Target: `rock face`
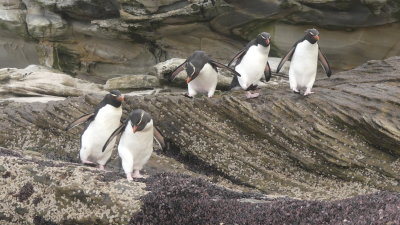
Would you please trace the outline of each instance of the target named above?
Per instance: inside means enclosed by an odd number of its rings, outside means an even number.
[[[296,217],[280,217],[280,215],[307,215],[302,221],[309,223],[348,221],[381,221],[385,223],[398,223],[400,152],[399,84],[400,57],[393,57],[383,61],[371,61],[351,71],[334,74],[331,78],[318,79],[314,88],[315,94],[305,97],[293,94],[286,84],[268,86],[261,89],[259,98],[247,100],[242,91],[222,93],[211,98],[186,98],[180,93],[164,93],[146,96],[127,96],[124,105],[124,118],[131,109],[141,108],[149,112],[169,143],[169,148],[164,151],[156,151],[145,169],[148,179],[145,185],[142,181],[130,183],[126,182],[120,169],[119,159],[114,156],[107,166],[113,172],[102,172],[90,167],[78,165],[79,136],[83,127],[74,128],[69,132],[63,131],[67,124],[83,114],[90,112],[103,96],[100,92],[46,103],[21,103],[9,101],[0,101],[0,171],[3,187],[0,220],[9,223],[60,224],[99,224],[116,223],[126,224],[128,219],[134,224],[140,221],[168,221],[172,224],[192,222],[191,218],[180,214],[182,208],[195,219],[213,224],[217,221],[230,223],[240,211],[247,215],[239,218],[252,218],[242,222],[265,220],[265,212],[277,213],[274,217],[268,216],[270,223],[293,223],[300,220]],[[312,200],[341,200],[332,202],[300,201],[287,198],[271,199],[271,195]],[[233,192],[210,184],[209,181],[237,190],[251,191],[252,193]],[[208,210],[215,211],[218,217],[211,217]],[[350,199],[345,199],[356,195],[366,195]],[[195,178],[201,176],[208,181]]]
[[[233,0],[155,1],[133,0],[113,0],[107,1],[85,0],[52,1],[48,0],[11,0],[0,3],[0,67],[8,66],[25,67],[30,64],[40,63],[60,70],[69,74],[82,75],[94,77],[100,82],[104,82],[108,79],[130,74],[148,74],[154,64],[173,58],[186,58],[196,50],[204,50],[217,60],[226,63],[250,40],[260,31],[270,31],[272,38],[272,47],[271,56],[281,56],[301,37],[305,28],[316,27],[321,31],[320,46],[326,54],[334,69],[349,69],[370,59],[383,59],[400,53],[399,35],[400,5],[397,0],[329,1],[297,0],[289,1],[262,0],[242,1]]]
[[[372,61],[351,71],[335,74],[329,79],[325,78],[317,80],[314,90],[316,94],[306,97],[293,94],[286,85],[269,86],[261,89],[261,98],[246,100],[242,91],[223,93],[212,98],[202,98],[188,99],[179,94],[162,94],[151,96],[127,97],[124,107],[127,113],[136,108],[142,108],[151,113],[155,121],[171,144],[171,148],[165,153],[177,157],[193,170],[208,171],[210,177],[217,176],[234,183],[247,186],[268,194],[277,194],[306,199],[335,199],[382,190],[399,191],[399,143],[400,138],[399,109],[399,85],[400,57],[396,57],[381,61]],[[27,104],[8,102],[1,103],[1,122],[0,145],[8,148],[38,151],[46,158],[76,162],[76,152],[79,147],[79,135],[82,128],[78,128],[68,133],[63,132],[64,127],[75,118],[91,111],[103,96],[96,94],[57,102]]]

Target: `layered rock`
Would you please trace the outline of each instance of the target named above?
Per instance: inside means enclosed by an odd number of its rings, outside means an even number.
[[[316,27],[321,31],[320,45],[330,61],[333,68],[341,70],[351,68],[370,59],[380,59],[399,54],[399,4],[396,0],[334,1],[280,1],[264,0],[242,1],[231,0],[159,1],[125,0],[115,1],[80,0],[58,1],[36,0],[11,0],[0,4],[0,25],[5,28],[0,32],[0,45],[5,51],[0,56],[1,62],[0,66],[23,66],[40,63],[61,70],[70,74],[83,75],[96,78],[98,82],[104,82],[110,78],[130,74],[147,74],[155,64],[172,58],[185,58],[197,50],[204,50],[214,58],[225,63],[250,40],[263,30],[272,34],[272,56],[281,56],[301,37],[305,28]]]
[[[22,96],[23,97],[46,97],[55,96],[59,97],[78,96],[91,93],[106,93],[102,90],[102,86],[78,79],[72,77],[68,75],[51,70],[45,67],[32,65],[23,69],[9,68],[0,69],[0,94],[2,98]]]
[[[245,185],[270,194],[279,194],[308,199],[335,199],[382,190],[399,191],[399,146],[400,134],[398,109],[400,57],[380,61],[372,61],[354,70],[333,75],[331,79],[318,79],[314,90],[316,94],[306,97],[293,94],[286,85],[275,85],[261,89],[261,97],[247,101],[242,91],[223,93],[212,98],[201,98],[190,99],[183,97],[181,93],[163,94],[152,96],[127,97],[124,108],[127,112],[136,108],[142,108],[151,113],[156,123],[169,141],[171,147],[166,153],[184,161],[188,167],[194,170],[200,165],[212,176],[222,177],[235,183]],[[7,102],[2,103],[2,124],[4,128],[0,134],[0,145],[5,147],[38,151],[48,158],[76,162],[76,152],[79,147],[79,134],[82,128],[78,128],[66,134],[63,129],[69,122],[85,113],[90,112],[103,96],[98,94],[45,104],[26,104]],[[25,133],[22,139],[20,133]]]

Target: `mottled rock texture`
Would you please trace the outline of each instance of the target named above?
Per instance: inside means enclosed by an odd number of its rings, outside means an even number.
[[[268,224],[284,223],[351,224],[395,224],[399,223],[400,121],[400,78],[400,57],[394,57],[383,61],[371,61],[353,70],[335,74],[329,79],[321,76],[316,82],[313,95],[306,97],[292,93],[286,84],[270,85],[259,90],[262,95],[255,99],[246,99],[243,91],[219,93],[212,98],[200,97],[192,99],[184,97],[182,93],[163,93],[145,96],[127,96],[124,105],[124,114],[136,108],[142,108],[149,112],[169,143],[169,148],[164,151],[157,150],[145,168],[147,191],[142,179],[132,183],[126,181],[120,169],[119,159],[114,156],[107,166],[111,171],[105,172],[78,164],[79,137],[83,127],[77,127],[68,132],[63,131],[67,124],[83,114],[90,112],[103,96],[97,93],[45,103],[21,103],[10,101],[0,101],[0,140],[1,210],[0,221],[12,224],[99,224],[115,223],[125,224],[158,223],[162,220],[165,224],[188,223],[230,223],[234,221],[253,223],[264,221]],[[224,187],[253,192],[243,193],[226,190]],[[288,196],[274,200],[270,196]],[[213,186],[210,181],[223,186]],[[200,176],[207,180],[195,178]],[[362,196],[346,199],[358,195]]]
[[[44,159],[34,152],[5,149],[0,147],[0,173],[1,177],[0,208],[0,224],[127,224],[131,216],[141,208],[139,198],[147,193],[144,189],[145,185],[141,182],[127,182],[125,178],[116,172],[102,172],[97,169],[66,162]]]
[[[318,79],[314,89],[316,93],[308,97],[299,96],[290,92],[287,85],[268,86],[260,90],[261,95],[258,99],[246,100],[242,91],[234,92],[225,92],[210,99],[203,97],[191,99],[185,97],[180,93],[170,94],[166,93],[150,96],[127,97],[124,106],[125,112],[138,108],[142,108],[151,113],[155,121],[171,144],[171,148],[166,153],[177,156],[186,163],[189,169],[198,164],[207,171],[211,171],[211,176],[220,176],[234,183],[247,186],[266,193],[284,195],[306,199],[339,199],[380,190],[399,191],[399,173],[400,169],[399,152],[400,146],[399,87],[400,56],[381,61],[372,61],[351,71],[335,74],[330,79],[326,78]],[[0,145],[8,148],[38,151],[46,158],[77,162],[76,154],[79,147],[79,138],[82,128],[77,128],[66,133],[62,130],[69,122],[83,114],[90,112],[101,99],[102,95],[88,95],[57,102],[26,104],[11,102],[1,102],[1,120]]]
[[[165,0],[150,1],[138,0],[70,0],[66,1],[42,0],[4,0],[0,4],[0,67],[25,67],[30,64],[40,63],[75,75],[89,77],[101,83],[113,77],[129,74],[147,74],[155,64],[172,58],[186,58],[196,50],[204,50],[217,60],[227,62],[250,40],[261,31],[271,32],[272,44],[271,56],[280,57],[301,37],[306,28],[315,27],[321,31],[320,45],[330,61],[334,69],[348,69],[372,59],[380,59],[399,54],[400,3],[396,0],[364,0],[360,1],[346,0],[341,1],[293,0],[289,1],[261,0],[242,1],[238,0],[195,0],[191,1]]]

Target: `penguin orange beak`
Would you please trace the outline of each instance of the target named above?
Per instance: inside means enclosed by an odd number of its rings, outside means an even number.
[[[134,126],[132,129],[134,134],[137,130],[139,128],[137,127],[139,126]]]
[[[314,39],[318,41],[320,39],[318,35],[316,35],[315,34]]]
[[[122,95],[118,97],[117,100],[121,102],[124,101],[124,96]]]
[[[270,43],[270,39],[266,39],[266,45],[268,46]]]
[[[187,84],[192,81],[192,77],[188,77],[186,80],[186,82]]]

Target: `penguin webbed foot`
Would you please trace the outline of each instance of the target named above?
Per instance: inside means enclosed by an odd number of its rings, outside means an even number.
[[[314,92],[311,91],[311,89],[307,89],[304,94],[304,96],[307,96],[314,93]]]
[[[99,167],[99,170],[104,171],[108,171],[105,169],[105,165],[99,165],[98,169]]]
[[[192,99],[193,97],[194,96],[189,96],[189,94],[187,93],[185,93],[184,96],[185,97]]]
[[[133,181],[134,177],[136,179],[141,179],[145,177],[139,173],[141,172],[138,170],[134,170],[134,172],[130,173],[126,173],[127,179],[129,181]]]
[[[133,175],[130,177],[135,178],[141,179],[139,178],[144,178],[144,176],[140,174],[140,170],[135,170],[132,174]]]
[[[249,99],[260,97],[258,96],[261,94],[257,93],[252,93],[249,91],[247,91],[246,94],[246,98]]]
[[[97,163],[92,162],[87,160],[82,160],[82,163],[88,165],[93,166],[97,166]]]

